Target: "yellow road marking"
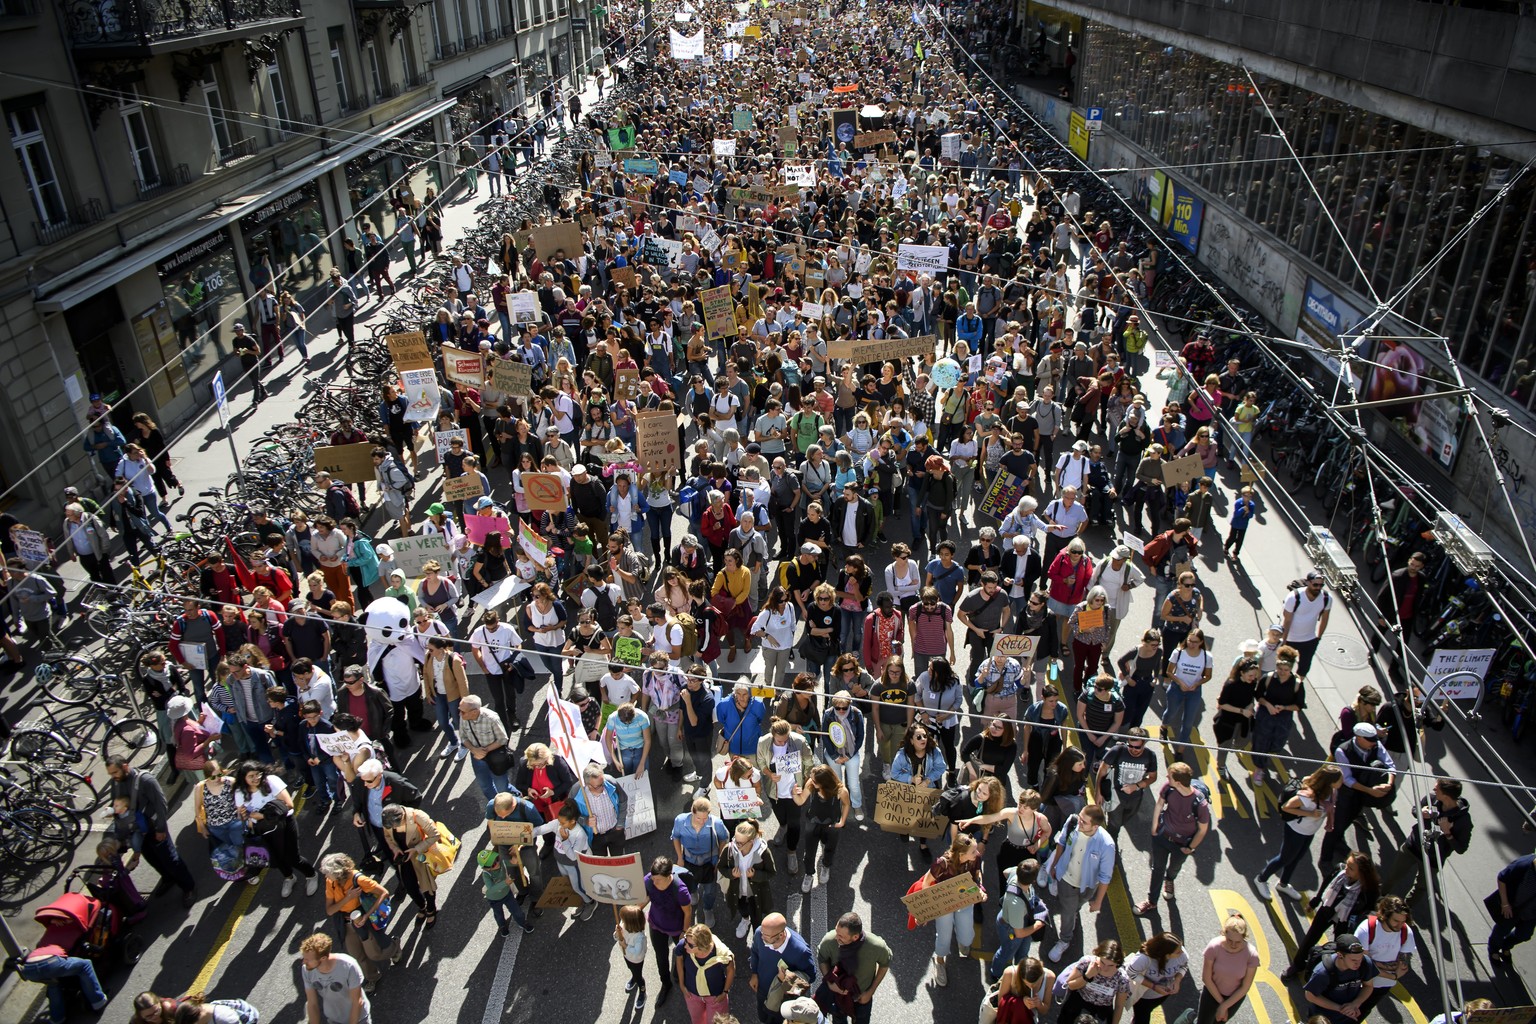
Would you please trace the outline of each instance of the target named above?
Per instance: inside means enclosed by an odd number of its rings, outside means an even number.
[[[209,951],[208,955],[196,977],[187,991],[193,993],[206,992],[210,987],[213,976],[219,967],[238,926],[248,912],[260,885],[251,885],[241,880],[242,891]],[[306,797],[294,801],[294,815],[300,814],[306,802]]]
[[[1267,934],[1246,898],[1233,891],[1212,889],[1210,893],[1212,904],[1219,921],[1225,921],[1231,911],[1236,911],[1255,926],[1249,928],[1249,937],[1258,953],[1259,963],[1253,983],[1254,987],[1262,985],[1278,998],[1281,1004],[1289,1008],[1287,1020],[1305,1020],[1308,1016],[1305,1002],[1298,1004],[1292,997],[1287,987],[1271,969],[1271,952]],[[1252,1008],[1260,1024],[1271,1024],[1268,1008],[1251,990],[1245,1003]],[[1289,949],[1293,947],[1283,926],[1276,921]]]

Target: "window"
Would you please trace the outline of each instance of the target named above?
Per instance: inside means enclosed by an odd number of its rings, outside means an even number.
[[[387,94],[380,60],[375,41],[370,39],[363,46],[365,61],[367,67],[374,96],[381,99]]]
[[[330,55],[332,74],[336,84],[338,103],[343,111],[349,110],[353,107],[348,82],[345,58],[343,49],[344,31],[340,26],[329,28]]]
[[[555,17],[555,11],[554,0],[544,0],[544,17],[546,21],[553,21]]]
[[[7,117],[13,148],[17,155],[40,224],[44,226],[65,223],[68,219],[63,192],[54,170],[43,129],[41,106],[28,106],[9,110]]]
[[[234,147],[228,115],[222,99],[215,68],[211,66],[204,69],[203,83],[201,87],[209,120],[214,156],[220,159],[227,159],[232,156]]]
[[[529,26],[528,0],[516,0],[518,28],[525,29]]]
[[[125,97],[120,101],[119,109],[140,192],[146,191],[160,184],[160,174],[151,139],[145,108],[140,99],[137,84],[129,84],[124,89]]]
[[[268,91],[268,97],[271,107],[271,115],[275,120],[277,129],[285,134],[292,123],[281,64],[277,59],[265,66]]]

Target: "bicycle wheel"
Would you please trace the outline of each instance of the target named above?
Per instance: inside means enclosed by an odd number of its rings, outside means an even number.
[[[148,769],[154,765],[160,756],[162,744],[157,725],[152,721],[139,718],[128,718],[113,723],[109,728],[102,749],[103,759],[119,754],[135,769]]]
[[[25,864],[42,865],[61,861],[70,856],[74,846],[72,830],[60,817],[42,808],[27,806],[0,815],[0,843],[11,857]]]
[[[74,815],[89,816],[99,805],[103,794],[93,776],[79,772],[61,764],[45,763],[26,765],[30,776],[27,785],[44,803]]]
[[[55,657],[50,656],[34,671],[34,677],[49,698],[59,703],[71,706],[79,706],[92,702],[101,692],[103,680],[95,664],[86,659],[74,656]]]
[[[11,751],[21,759],[34,761],[49,760],[77,763],[83,759],[83,752],[68,743],[57,733],[48,728],[35,726],[28,728],[24,727],[16,730],[11,743]]]

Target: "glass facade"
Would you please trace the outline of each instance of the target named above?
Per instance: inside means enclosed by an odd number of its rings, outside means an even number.
[[[156,265],[165,303],[134,318],[134,337],[147,374],[151,375],[155,404],[162,408],[185,388],[203,381],[231,351],[232,324],[243,317],[244,293],[228,232],[221,230],[160,260]],[[168,365],[167,373],[155,372]]]
[[[1349,255],[1352,251],[1379,296],[1392,297],[1508,182],[1519,165],[1492,150],[1468,145],[1291,85],[1259,79],[1260,86],[1323,198],[1321,207],[1241,68],[1094,22],[1088,31],[1077,103],[1104,107],[1105,124],[1147,150],[1176,175],[1193,180],[1363,296],[1371,293]],[[1446,336],[1463,367],[1529,408],[1536,397],[1536,333],[1531,300],[1536,281],[1536,174],[1522,180],[1395,309],[1408,319]],[[1321,211],[1325,206],[1349,240],[1347,250]]]
[[[333,261],[325,240],[328,230],[319,197],[317,182],[312,181],[271,201],[253,213],[241,218],[240,225],[250,271],[251,295],[256,296],[265,284],[275,281],[279,291],[288,290],[303,302],[324,284]]]
[[[435,159],[437,145],[432,124],[426,123],[384,143],[379,148],[349,162],[344,169],[355,223],[360,238],[362,224],[366,222],[380,229],[385,236],[394,230],[396,218],[390,213],[390,190],[402,190],[419,201],[423,199],[428,185],[441,194],[438,164]]]

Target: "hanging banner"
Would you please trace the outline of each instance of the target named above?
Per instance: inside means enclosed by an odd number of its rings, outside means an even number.
[[[404,417],[407,422],[432,422],[436,421],[440,400],[440,391],[438,387],[435,371],[431,369],[418,369],[402,372],[400,376],[403,391],[409,405]]]
[[[929,246],[902,243],[898,245],[896,268],[899,271],[909,271],[934,274],[946,272],[948,268],[949,246]]]
[[[675,29],[669,29],[669,33],[671,48],[671,56],[676,60],[692,60],[704,57],[704,32],[701,30],[693,36],[684,36]]]
[[[623,126],[606,130],[609,148],[613,150],[629,150],[634,148],[637,130],[634,126]]]
[[[713,152],[716,157],[732,157],[736,155],[737,140],[733,138],[729,139],[722,139],[718,138],[713,141]]]
[[[652,159],[626,158],[623,163],[623,172],[627,175],[655,177],[659,172],[659,161]]]
[[[1168,234],[1192,255],[1197,255],[1204,210],[1203,201],[1196,196],[1185,186],[1170,179],[1169,186],[1171,215],[1167,228]]]

